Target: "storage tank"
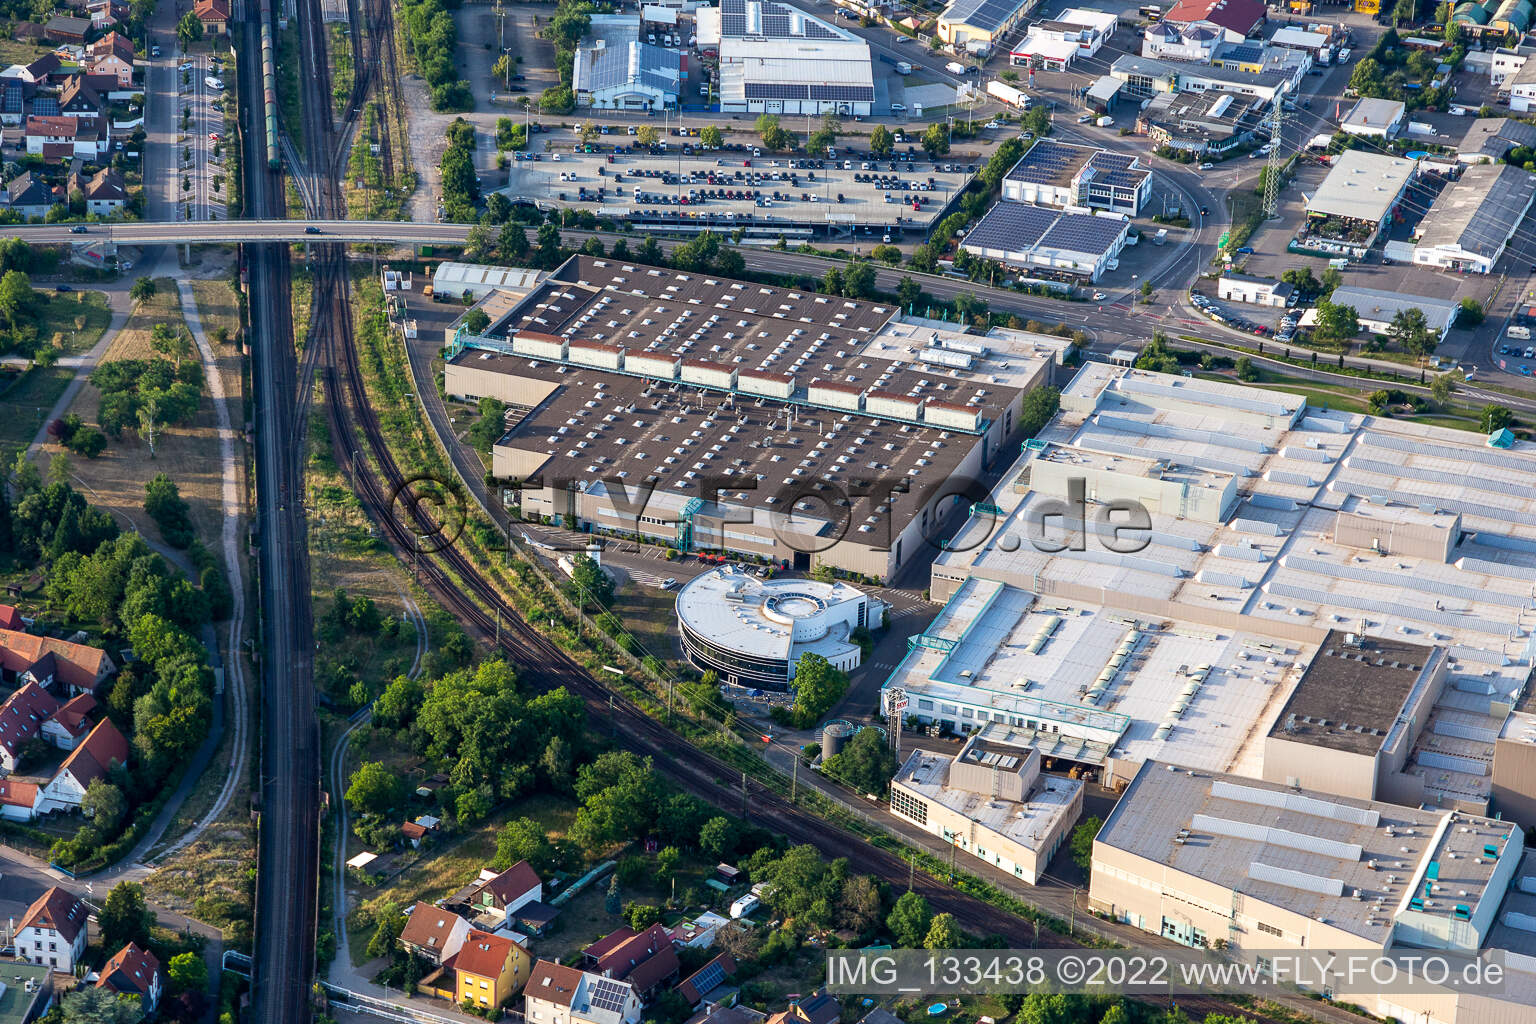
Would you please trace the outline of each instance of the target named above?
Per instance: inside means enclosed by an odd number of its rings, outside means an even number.
[[[836,720],[825,724],[822,733],[822,757],[824,761],[841,752],[854,734],[854,729],[851,723],[845,720]]]

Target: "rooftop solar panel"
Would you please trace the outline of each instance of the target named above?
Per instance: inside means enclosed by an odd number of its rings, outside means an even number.
[[[1022,203],[998,202],[965,238],[966,244],[982,248],[1010,251],[1024,251],[1036,245],[1060,216],[1058,211]]]
[[[1108,250],[1125,230],[1125,225],[1121,220],[1088,215],[1068,214],[1062,216],[1041,238],[1039,244],[1044,247],[1057,248],[1084,253],[1102,253]]]
[[[627,986],[611,980],[603,979],[594,982],[591,993],[591,1003],[598,1008],[612,1012],[620,1012],[623,1008],[628,990]]]
[[[804,84],[747,82],[744,85],[744,95],[750,99],[804,99],[809,98],[808,94],[810,87]]]
[[[699,971],[693,979],[694,990],[701,995],[707,993],[722,984],[725,978],[725,973],[722,965],[716,961],[712,961]]]
[[[839,85],[810,85],[810,98],[843,102],[858,101],[872,101],[874,97],[873,86]]]
[[[1016,15],[1027,0],[957,0],[946,9],[942,16],[946,21],[968,24],[982,29],[997,30]]]

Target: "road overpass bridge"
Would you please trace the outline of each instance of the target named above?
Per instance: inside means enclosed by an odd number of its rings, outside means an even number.
[[[389,243],[406,245],[437,244],[463,245],[471,226],[466,224],[355,220],[287,220],[282,219],[173,222],[105,222],[85,224],[86,232],[76,233],[77,224],[16,225],[7,229],[7,233],[36,244],[86,243],[108,241],[121,245],[197,244],[322,241],[356,243]]]

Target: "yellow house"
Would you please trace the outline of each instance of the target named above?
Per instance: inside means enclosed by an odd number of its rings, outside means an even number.
[[[509,938],[471,929],[463,944],[448,964],[454,972],[456,1001],[462,1004],[467,1001],[478,1007],[500,1006],[526,984],[531,968],[531,959],[527,951]]]

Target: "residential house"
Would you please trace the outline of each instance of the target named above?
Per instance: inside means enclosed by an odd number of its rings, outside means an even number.
[[[595,968],[601,959],[624,942],[639,934],[633,930],[622,926],[585,947],[582,951],[583,961],[583,968]]]
[[[62,705],[55,713],[44,722],[41,731],[42,736],[56,747],[72,751],[91,730],[91,716],[98,706],[95,697],[89,694],[81,694]]]
[[[0,707],[0,774],[8,774],[15,771],[27,745],[40,736],[43,725],[59,708],[58,701],[38,685],[28,682],[10,695]]]
[[[424,902],[418,902],[411,910],[399,939],[401,946],[411,953],[435,965],[442,965],[445,960],[459,951],[471,929],[467,921],[455,914]]]
[[[58,670],[58,660],[54,652],[50,651],[17,675],[17,682],[24,685],[30,683],[47,690],[52,690],[57,682]],[[55,202],[62,201],[66,193],[56,185],[51,190]]]
[[[41,786],[36,782],[17,779],[13,777],[0,778],[0,818],[22,821],[29,821],[36,817],[37,809],[41,799]]]
[[[86,10],[90,17],[93,26],[99,29],[128,21],[130,14],[128,5],[122,0],[90,0],[86,5]]]
[[[461,1004],[467,1001],[478,1007],[497,1007],[502,1005],[523,986],[531,971],[531,958],[523,947],[510,938],[471,928],[459,950],[444,964],[454,972],[456,1001]]]
[[[638,1024],[643,1004],[628,983],[544,960],[535,963],[524,991],[525,1003],[524,1016],[527,1024]]]
[[[716,1003],[706,1000],[700,1012],[689,1018],[684,1024],[764,1024],[766,1017],[764,1013],[742,1005],[727,1005],[724,1001]]]
[[[56,774],[43,789],[38,813],[49,813],[53,811],[78,809],[89,785],[98,779],[105,778],[112,767],[128,764],[129,750],[127,741],[109,719],[103,718],[66,758]]]
[[[1162,22],[1181,26],[1199,24],[1209,25],[1221,31],[1228,42],[1240,42],[1258,32],[1266,22],[1266,7],[1262,0],[1180,0],[1161,18]]]
[[[73,75],[66,80],[59,96],[59,115],[69,117],[99,117],[102,113],[104,104],[100,95],[86,83],[85,77],[81,75]]]
[[[20,80],[0,80],[0,124],[9,127],[19,127],[24,117],[27,93],[27,86]],[[20,626],[0,626],[0,628],[20,628]]]
[[[58,15],[51,18],[44,26],[45,39],[57,43],[66,43],[83,44],[92,26],[91,20]]]
[[[162,974],[159,960],[151,953],[131,941],[115,954],[101,969],[96,987],[106,989],[119,995],[138,996],[143,1014],[147,1016],[153,1013],[158,1005],[162,990]]]
[[[104,167],[94,175],[82,181],[80,187],[85,199],[88,214],[102,216],[109,216],[124,209],[127,199],[126,186],[123,177],[118,173]]]
[[[18,957],[49,967],[61,973],[72,973],[77,962],[85,954],[88,938],[87,909],[82,901],[60,887],[52,887],[39,897],[22,916],[15,934],[15,944]]]
[[[664,925],[657,923],[621,942],[605,953],[598,961],[596,967],[597,972],[607,977],[629,983],[644,1003],[648,1001],[662,988],[676,981],[680,972],[680,965],[670,930]]]
[[[57,683],[71,695],[96,691],[105,680],[115,672],[117,667],[104,650],[54,638],[37,636],[17,630],[0,629],[0,672],[13,679],[40,660],[45,654],[52,653],[58,661]],[[67,121],[79,120],[63,118]]]
[[[113,31],[92,44],[84,63],[88,72],[93,75],[111,75],[119,88],[127,89],[133,87],[134,67],[134,49],[132,43],[119,32]]]
[[[52,78],[61,75],[63,62],[56,54],[50,53],[40,56],[30,64],[20,68],[20,72],[16,77],[25,82],[33,85],[44,84]]]
[[[472,891],[469,901],[471,908],[478,914],[487,914],[504,922],[524,905],[542,901],[543,885],[539,876],[527,861],[521,861],[500,874],[482,870],[478,886]]]
[[[837,1000],[825,992],[814,994],[808,998],[791,1002],[786,1010],[768,1016],[767,1024],[840,1024],[841,1008]]]
[[[225,35],[230,17],[230,7],[229,0],[196,0],[193,9],[194,14],[203,25],[205,33],[212,35]]]
[[[690,1006],[697,1006],[707,998],[709,994],[722,986],[736,970],[736,960],[729,953],[721,953],[706,963],[678,985],[676,991],[685,998]]]
[[[13,606],[5,604],[0,604],[0,629],[19,630],[23,629],[25,624],[18,610]]]

